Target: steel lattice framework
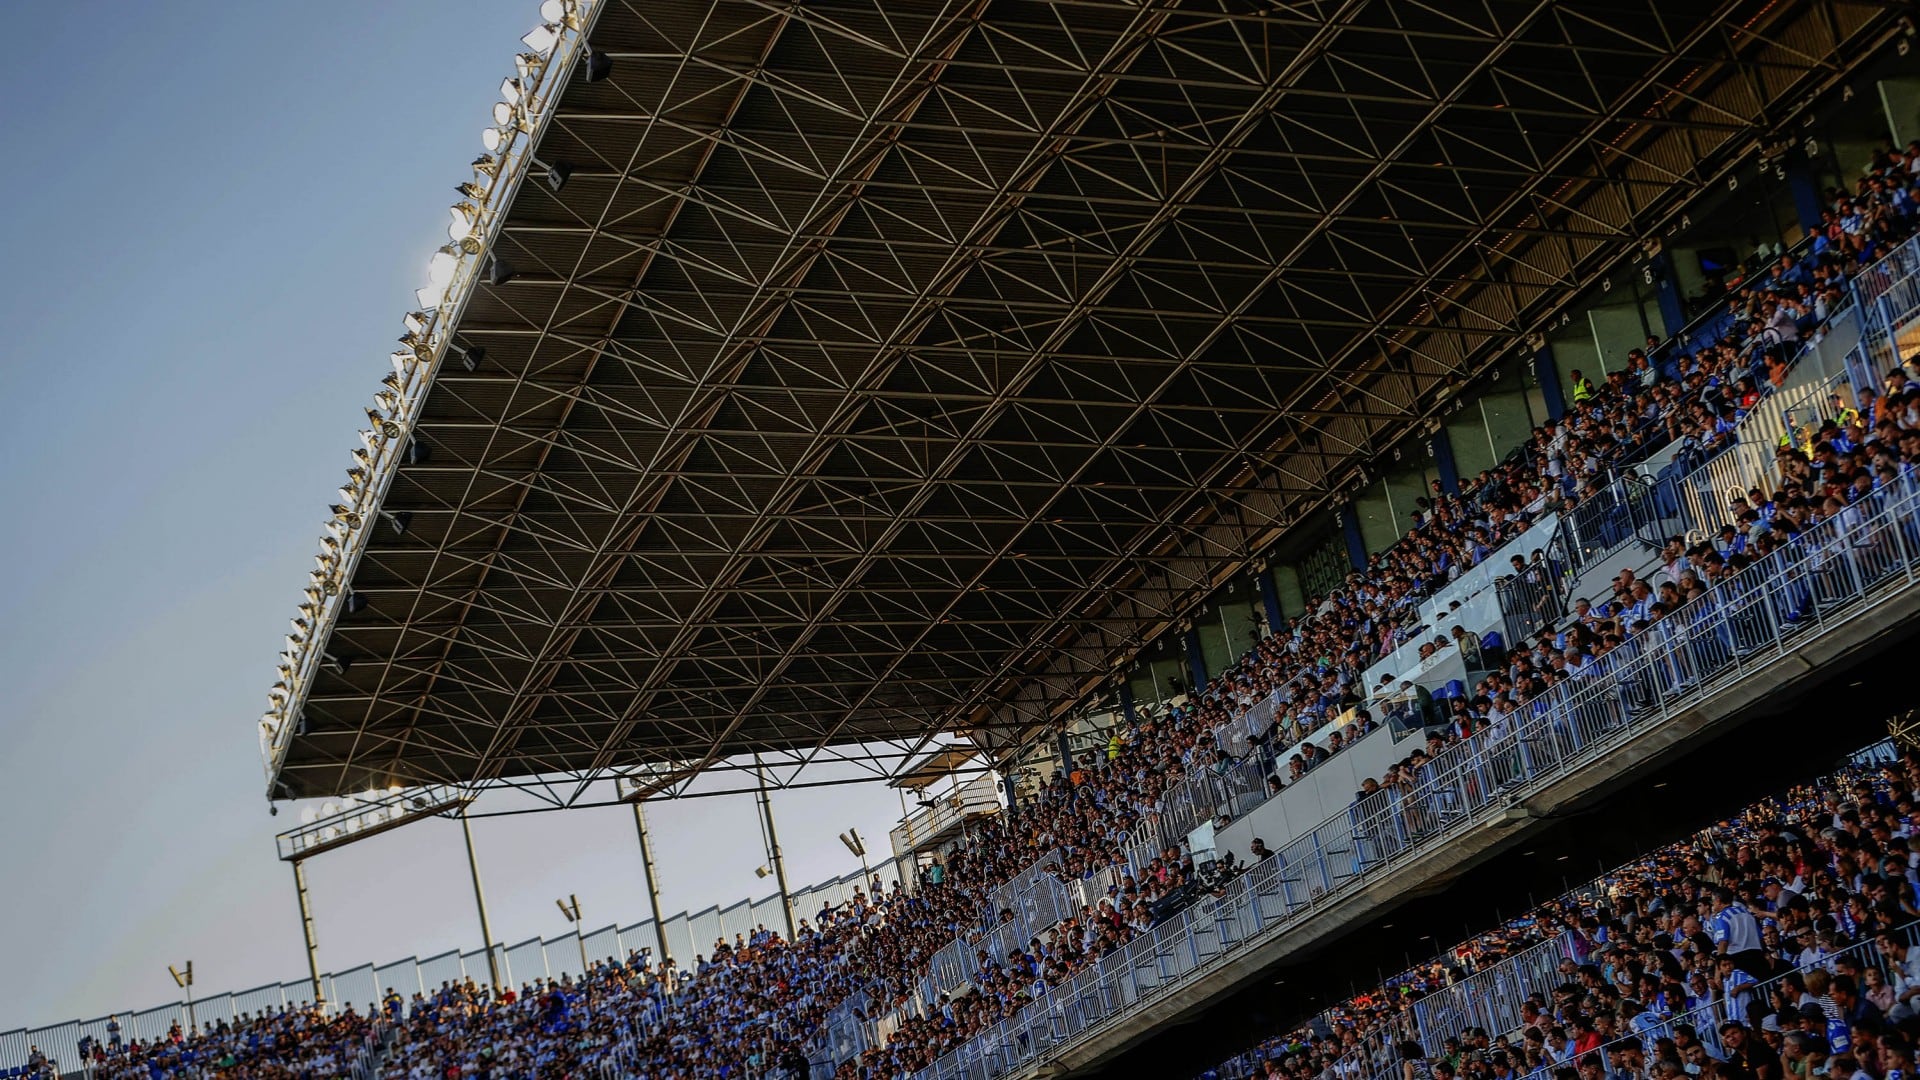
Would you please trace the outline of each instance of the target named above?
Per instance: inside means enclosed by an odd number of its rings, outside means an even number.
[[[493,245],[519,276],[473,295],[455,331],[485,362],[440,370],[411,436],[430,456],[399,471],[382,509],[408,515],[406,531],[379,529],[350,582],[365,606],[331,625],[328,652],[351,662],[316,678],[279,771],[283,794],[308,795],[400,783],[541,781],[554,800],[573,800],[592,778],[645,766],[667,783],[756,751],[791,764],[880,745],[901,764],[941,731],[1001,750],[1085,697],[1308,512],[1353,489],[1370,457],[1432,421],[1458,387],[1672,227],[1689,199],[1724,178],[1896,28],[1898,4],[1843,0],[1324,0],[605,1],[588,33],[612,76],[568,84],[534,154],[572,169],[563,187],[528,181]]]

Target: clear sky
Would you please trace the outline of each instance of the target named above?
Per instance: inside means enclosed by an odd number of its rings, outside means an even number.
[[[295,819],[267,816],[255,732],[279,648],[360,421],[467,168],[521,35],[537,21],[537,0],[331,0],[327,3],[83,2],[37,6],[3,70],[5,163],[0,169],[0,454],[0,504],[12,508],[0,542],[0,955],[0,1031],[175,1000],[166,965],[192,959],[202,991],[236,989],[305,976],[290,872],[274,855],[272,833]],[[337,970],[479,944],[458,825],[433,819],[316,860],[310,870],[324,968]],[[568,931],[552,899],[578,893],[590,928],[645,915],[630,814],[606,809],[476,822],[475,828],[497,938],[510,942]],[[763,861],[750,798],[660,804],[652,812],[668,912],[765,893],[751,871]],[[855,869],[834,834],[857,825],[878,853],[899,810],[894,791],[866,785],[777,795],[773,802],[795,886]]]

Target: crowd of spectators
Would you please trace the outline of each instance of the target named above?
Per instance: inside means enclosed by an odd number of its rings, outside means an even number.
[[[631,1074],[677,1078],[750,1076],[797,1064],[809,1039],[841,1004],[859,998],[866,1019],[892,1015],[888,1042],[842,1068],[846,1076],[899,1077],[918,1069],[1200,895],[1217,892],[1237,869],[1231,858],[1200,866],[1178,846],[1140,860],[1139,829],[1183,777],[1240,764],[1216,733],[1271,698],[1274,722],[1250,743],[1273,793],[1372,730],[1361,673],[1409,641],[1472,650],[1483,678],[1447,706],[1450,723],[1358,795],[1416,783],[1421,764],[1450,741],[1501,722],[1554,684],[1607,670],[1607,658],[1719,581],[1809,529],[1845,519],[1920,465],[1920,387],[1899,370],[1813,422],[1795,421],[1774,491],[1753,490],[1737,524],[1709,542],[1677,545],[1653,582],[1622,575],[1615,595],[1512,649],[1482,650],[1478,634],[1421,625],[1419,602],[1498,551],[1550,510],[1569,510],[1601,494],[1611,472],[1677,441],[1689,461],[1715,454],[1844,295],[1845,277],[1914,228],[1920,145],[1885,154],[1857,191],[1832,198],[1828,221],[1796,255],[1783,255],[1716,300],[1724,314],[1690,342],[1651,343],[1598,383],[1575,371],[1570,412],[1542,426],[1502,464],[1420,502],[1408,534],[1178,707],[1114,732],[1106,747],[1058,772],[1016,811],[985,823],[909,891],[873,882],[850,901],[803,918],[791,940],[765,929],[679,964],[641,954],[599,964],[584,978],[534,982],[497,998],[468,983],[382,1007],[398,1032],[385,1080],[586,1075],[612,1061]],[[233,1076],[299,1076],[334,1061],[370,1022],[349,1012],[331,1020],[298,1011],[150,1046],[89,1050],[111,1076],[199,1075],[211,1061]],[[977,951],[966,992],[911,1008],[929,956],[1006,920],[995,890],[1046,858],[1066,880],[1112,878],[1107,893],[1004,956]],[[1859,867],[1829,881],[1809,860],[1838,847],[1883,855],[1889,844],[1776,831],[1753,836],[1754,858],[1787,857],[1813,914],[1777,916],[1780,934],[1854,935],[1886,923]],[[1676,930],[1675,906],[1628,896],[1579,921],[1601,920],[1596,948],[1615,952],[1618,970],[1653,976],[1668,1006],[1685,999],[1697,957],[1678,947],[1673,962],[1648,965],[1645,945]],[[1604,979],[1563,1007],[1586,1022],[1579,1040],[1632,1022]],[[1359,1024],[1267,1060],[1268,1072],[1300,1080],[1318,1073]],[[1575,916],[1565,910],[1472,944],[1457,959],[1493,955]],[[1719,861],[1712,888],[1743,882],[1744,854]],[[1547,1052],[1531,1043],[1504,1047],[1515,1070]],[[1435,970],[1390,988],[1402,997],[1444,974]],[[1432,1076],[1453,1080],[1465,1065],[1434,1062]],[[1881,814],[1875,801],[1854,812]]]
[[[1476,478],[1462,493],[1424,501],[1409,535],[1330,596],[1310,601],[1308,616],[1270,637],[1183,707],[1116,734],[1103,759],[1054,777],[1036,800],[952,860],[948,881],[999,883],[1047,854],[1059,852],[1065,874],[1084,876],[1122,866],[1138,822],[1155,812],[1162,792],[1191,772],[1232,765],[1215,732],[1281,689],[1272,732],[1255,750],[1272,766],[1289,745],[1298,749],[1268,786],[1276,790],[1366,730],[1363,710],[1343,730],[1320,734],[1361,701],[1359,673],[1417,633],[1417,602],[1481,561],[1548,509],[1568,510],[1597,495],[1609,472],[1676,440],[1694,462],[1718,452],[1767,387],[1778,386],[1787,360],[1841,301],[1845,277],[1914,228],[1917,147],[1888,155],[1855,195],[1834,198],[1835,228],[1818,232],[1799,257],[1785,256],[1725,299],[1725,316],[1690,346],[1633,350],[1628,367],[1597,386],[1576,371],[1573,409],[1564,422],[1543,425],[1509,462]],[[1675,545],[1655,582],[1642,582],[1623,570],[1615,600],[1581,605],[1573,621],[1503,655],[1482,655],[1487,675],[1448,705],[1451,723],[1358,795],[1416,785],[1425,759],[1455,738],[1509,724],[1520,710],[1564,680],[1602,675],[1638,652],[1661,622],[1715,585],[1812,528],[1842,528],[1920,463],[1920,397],[1896,369],[1882,395],[1867,387],[1779,453],[1779,486],[1771,493],[1755,492],[1739,527],[1709,543]],[[1145,887],[1125,870],[1116,893],[1007,957],[981,957],[967,992],[908,1018],[858,1066],[865,1076],[898,1076],[922,1067],[1152,925],[1165,854]],[[1473,636],[1457,632],[1447,647]]]
[[[1470,940],[1205,1074],[1319,1080],[1431,1078],[1497,1080],[1523,1075],[1548,1080],[1676,1080],[1689,1075],[1723,1079],[1819,1075],[1889,1080],[1888,1071],[1910,1069],[1911,1048],[1920,1033],[1920,949],[1911,948],[1920,904],[1920,755],[1910,753],[1879,770],[1857,769],[1761,803]],[[1534,989],[1512,1031],[1420,1031],[1410,1018],[1416,1002],[1529,947],[1564,936],[1569,948],[1554,985]]]
[[[30,1048],[28,1075],[38,1077],[84,1074],[96,1080],[202,1080],[215,1077],[225,1080],[317,1080],[349,1076],[355,1065],[367,1059],[376,1030],[371,1016],[349,1007],[331,1013],[309,1005],[243,1015],[231,1021],[222,1019],[193,1030],[174,1020],[165,1036],[147,1041],[122,1038],[123,1027],[117,1016],[108,1018],[104,1040],[83,1035],[76,1048],[77,1058],[63,1064],[36,1046]]]

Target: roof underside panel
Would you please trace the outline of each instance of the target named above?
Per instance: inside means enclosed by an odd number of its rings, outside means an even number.
[[[563,188],[525,184],[493,245],[519,276],[476,292],[457,331],[485,362],[439,373],[413,437],[431,456],[400,471],[383,508],[410,513],[406,532],[382,531],[351,582],[368,604],[333,627],[327,650],[344,661],[314,686],[281,775],[295,795],[400,783],[563,774],[581,781],[611,770],[964,731],[999,747],[1095,686],[1300,515],[1332,496],[1353,465],[1429,419],[1455,387],[1651,235],[1806,93],[1836,77],[1894,18],[1880,3],[1742,0],[1413,3],[1202,0],[1186,3],[845,0],[798,5],[607,0],[589,36],[615,62],[611,79],[569,85],[536,153],[573,169]]]

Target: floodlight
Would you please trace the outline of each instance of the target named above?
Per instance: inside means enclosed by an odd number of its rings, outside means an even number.
[[[318,815],[314,807],[308,806],[301,811],[300,820],[303,825],[309,825],[314,823],[318,819]]]
[[[472,235],[477,218],[477,210],[471,203],[461,202],[449,208],[450,221],[447,232],[452,241],[461,241]]]
[[[500,93],[505,103],[515,106],[520,104],[524,96],[521,82],[515,78],[504,78],[500,86]]]
[[[456,186],[456,192],[466,199],[482,201],[486,198],[487,190],[485,186],[473,181],[466,181]]]
[[[542,57],[532,53],[520,53],[515,56],[515,68],[521,82],[525,85],[531,86],[535,77],[543,70],[545,63]]]
[[[398,410],[400,403],[399,395],[391,389],[384,389],[376,393],[375,398],[376,406],[390,413]]]
[[[770,872],[766,866],[762,865],[755,868],[755,873],[757,877],[763,879],[769,876]]]
[[[491,177],[497,174],[498,162],[492,155],[488,154],[477,158],[469,164],[476,174]]]
[[[540,16],[544,23],[555,24],[563,22],[571,12],[572,5],[563,0],[543,0],[540,6]]]
[[[395,350],[389,355],[396,373],[404,377],[408,369],[418,361],[417,355],[410,350]]]
[[[412,514],[409,510],[386,514],[388,521],[396,535],[406,535],[411,522]]]
[[[503,128],[514,125],[516,118],[516,112],[515,107],[511,102],[501,101],[494,105],[492,115],[496,124]]]
[[[432,313],[424,310],[410,312],[403,317],[403,324],[409,335],[416,335],[424,337],[431,325]]]
[[[561,191],[574,171],[572,166],[562,162],[555,162],[548,165],[546,171],[546,183],[553,192],[557,193]]]
[[[405,453],[405,461],[409,464],[417,465],[422,464],[430,460],[432,455],[430,446],[415,439],[410,441]]]
[[[490,152],[498,151],[503,147],[506,141],[506,134],[500,127],[489,127],[483,130],[482,137],[483,146]]]
[[[543,57],[552,51],[559,39],[558,28],[551,24],[544,24],[523,36],[521,40],[532,52]]]

